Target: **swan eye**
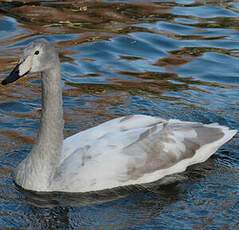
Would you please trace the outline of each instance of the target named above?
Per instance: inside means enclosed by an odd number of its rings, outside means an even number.
[[[36,55],[40,54],[39,53],[38,49],[37,52],[36,50],[34,54]]]

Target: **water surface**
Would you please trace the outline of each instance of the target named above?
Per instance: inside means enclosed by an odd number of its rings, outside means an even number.
[[[239,4],[235,1],[166,0],[156,1],[28,1],[0,1],[0,78],[4,78],[13,67],[22,49],[34,39],[44,37],[56,43],[60,52],[64,91],[65,137],[115,117],[137,113],[206,123],[213,122],[239,129],[238,121],[239,115],[239,57]],[[38,194],[23,191],[15,185],[12,175],[14,169],[30,150],[39,127],[40,105],[40,82],[37,75],[31,75],[9,86],[0,88],[0,229],[174,229],[239,229],[239,153],[238,136],[224,146],[211,158],[205,163],[190,167],[187,172],[182,174],[177,182],[167,186],[159,186],[157,183],[149,189],[139,187],[88,195]]]

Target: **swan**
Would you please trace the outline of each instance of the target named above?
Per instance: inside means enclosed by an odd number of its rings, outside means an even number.
[[[64,123],[63,118],[62,90],[61,83],[60,63],[57,50],[50,42],[44,39],[38,39],[26,47],[18,63],[11,73],[2,82],[2,86],[13,82],[29,73],[40,72],[42,87],[42,103],[41,122],[36,142],[28,156],[17,167],[15,173],[15,182],[24,189],[42,192],[86,192],[95,191],[130,185],[145,184],[157,181],[163,177],[185,171],[188,166],[206,161],[221,146],[228,141],[236,134],[237,130],[231,130],[227,127],[216,124],[204,124],[196,122],[189,122],[171,119],[167,120],[157,117],[142,115],[130,115],[113,119],[64,139],[63,134]]]

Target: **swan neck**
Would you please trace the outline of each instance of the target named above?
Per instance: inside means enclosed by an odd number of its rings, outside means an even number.
[[[59,65],[55,65],[57,66],[53,68],[42,72],[42,107],[41,120],[41,124],[38,137],[37,144],[40,149],[38,149],[41,154],[48,155],[49,160],[50,160],[58,164],[62,148],[63,140],[63,130],[64,126],[63,117],[62,89],[61,84],[60,69]]]

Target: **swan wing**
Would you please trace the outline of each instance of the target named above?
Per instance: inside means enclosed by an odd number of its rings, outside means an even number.
[[[184,122],[176,120],[169,120],[168,122],[163,124],[161,128],[159,125],[154,126],[143,133],[141,135],[138,141],[127,147],[123,150],[131,157],[128,163],[128,175],[127,182],[128,184],[135,183],[135,184],[148,183],[162,178],[165,176],[185,171],[188,166],[206,161],[211,155],[217,151],[217,149],[233,137],[238,132],[235,130],[229,130],[229,128],[215,124],[210,124],[208,125],[200,123],[190,122]],[[133,155],[137,152],[137,156]]]
[[[156,118],[145,116],[131,116],[133,117],[115,119],[87,131],[78,134],[65,141],[66,145],[74,144],[77,146],[64,146],[69,152],[64,155],[64,159],[55,177],[55,186],[54,190],[60,190],[74,192],[82,192],[93,191],[134,184],[149,183],[160,179],[165,176],[184,171],[190,165],[202,162],[206,160],[223,144],[234,136],[236,132],[235,130],[230,130],[226,127],[215,124],[205,125],[200,123],[186,122],[175,120],[171,120],[167,121],[160,118]]]
[[[78,133],[65,139],[64,141],[62,155],[62,161],[64,160],[74,152],[76,151],[83,146],[88,145],[92,145],[92,143],[102,138],[111,133],[116,133],[143,128],[162,122],[165,122],[165,120],[161,118],[157,117],[142,115],[128,115],[130,116],[126,116],[118,118],[113,119],[103,123],[97,126]]]

